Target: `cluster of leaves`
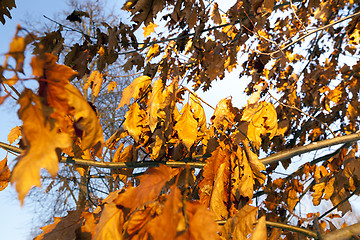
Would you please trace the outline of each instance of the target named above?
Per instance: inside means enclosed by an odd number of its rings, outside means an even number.
[[[80,158],[82,176],[91,177],[91,166],[111,167],[112,180],[121,182],[119,190],[115,189],[95,208],[88,189],[88,208],[70,212],[64,218],[56,218],[54,223],[43,228],[44,233],[37,239],[57,238],[112,239],[246,239],[251,232],[253,239],[278,239],[281,235],[291,240],[296,233],[289,231],[266,230],[265,219],[282,223],[295,216],[296,207],[305,194],[311,193],[313,206],[317,206],[322,201],[330,200],[340,214],[308,212],[306,218],[298,217],[296,226],[317,226],[317,218],[322,229],[335,229],[332,219],[344,216],[351,208],[348,198],[359,193],[359,159],[356,155],[357,146],[349,140],[335,152],[307,162],[287,178],[276,178],[274,172],[280,161],[285,170],[292,160],[279,158],[271,161],[267,167],[258,158],[259,154],[280,153],[284,150],[303,146],[308,143],[326,139],[331,135],[335,138],[358,131],[359,105],[358,62],[343,61],[358,56],[359,30],[359,2],[330,0],[323,2],[314,0],[285,2],[272,0],[238,1],[222,15],[218,4],[201,1],[130,1],[122,8],[131,13],[132,24],[121,23],[117,26],[107,26],[107,32],[97,29],[93,35],[82,33],[85,42],[74,44],[64,57],[64,65],[56,64],[57,56],[63,47],[62,30],[49,33],[35,41],[35,55],[31,62],[33,79],[39,83],[39,90],[24,89],[17,100],[20,107],[18,114],[23,123],[8,136],[11,143],[21,135],[23,150],[11,174],[11,178],[22,202],[32,186],[40,186],[40,169],[45,167],[53,178],[57,173],[59,161],[72,162],[65,157]],[[85,95],[91,87],[92,96],[98,96],[102,83],[104,69],[115,62],[119,55],[125,55],[124,69],[129,71],[135,69],[144,73],[124,89],[118,108],[130,107],[116,132],[104,142],[102,129],[96,112],[69,80],[74,77],[88,79],[82,89]],[[195,93],[198,89],[209,90],[214,80],[223,78],[237,66],[242,66],[241,76],[251,78],[247,91],[250,96],[246,106],[239,108],[233,106],[230,98],[220,99],[208,125],[203,106],[205,102]],[[16,92],[13,86],[20,78],[24,57],[24,50],[31,38],[16,36],[11,44],[8,56],[16,60],[15,76],[7,79],[2,77],[3,88],[7,85]],[[129,167],[138,166],[146,162],[181,166],[177,169],[162,165],[142,172]],[[5,187],[10,175],[5,159],[2,163],[1,186]],[[86,12],[74,11],[69,17],[70,21],[81,22],[82,17],[91,17]],[[143,25],[145,41],[139,43],[134,32]],[[155,35],[156,23],[164,25],[167,31]],[[263,196],[262,204],[255,207],[251,199]],[[301,40],[316,33],[314,39],[307,43]],[[185,80],[193,85],[192,89],[181,84]],[[261,100],[261,96],[267,96],[275,101]],[[258,214],[259,219],[256,229],[252,231]],[[96,70],[88,68],[95,60]],[[203,166],[200,172],[190,168]],[[220,228],[217,221],[226,221]],[[1,99],[12,95],[8,91]],[[108,150],[115,152],[106,158]]]

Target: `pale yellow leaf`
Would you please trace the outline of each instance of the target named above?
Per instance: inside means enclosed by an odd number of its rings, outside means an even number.
[[[267,238],[267,234],[266,221],[265,216],[262,216],[259,220],[257,224],[256,225],[255,229],[251,236],[250,240],[266,240]]]

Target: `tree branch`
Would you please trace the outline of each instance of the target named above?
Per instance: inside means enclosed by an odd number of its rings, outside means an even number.
[[[206,158],[206,156],[196,156],[191,158],[186,158],[190,160],[188,161],[172,161],[151,161],[129,162],[99,162],[87,159],[76,158],[68,157],[64,157],[59,161],[62,163],[66,163],[77,164],[83,166],[91,166],[103,168],[117,169],[124,168],[137,168],[156,167],[161,164],[172,167],[177,167],[179,168],[187,166],[193,168],[203,168],[206,162],[194,161],[196,159]],[[316,142],[303,146],[294,148],[277,153],[265,158],[259,160],[264,164],[268,164],[284,160],[305,153],[324,148],[340,144],[353,142],[360,140],[360,132],[356,133]],[[0,143],[0,147],[8,151],[15,152],[13,153],[21,154],[23,150],[17,147],[1,142]]]
[[[343,240],[350,239],[354,236],[360,235],[360,223],[358,223],[347,227],[333,231],[330,232],[322,235],[322,239],[325,240]]]

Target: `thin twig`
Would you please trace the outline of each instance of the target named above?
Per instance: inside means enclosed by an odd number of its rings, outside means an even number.
[[[308,31],[303,23],[297,15],[296,12],[295,6],[293,4],[292,0],[288,0],[290,1],[290,5],[292,10],[295,17],[300,23],[301,25],[308,34]]]
[[[300,109],[294,106],[288,105],[284,103],[281,102],[276,98],[269,92],[268,92],[271,97],[281,105],[286,107],[289,108],[296,110],[309,117],[313,119],[321,124],[322,124],[332,133],[333,137],[336,137],[335,133],[333,132],[327,124],[308,114]]]
[[[349,19],[360,15],[360,12],[357,12],[357,13],[350,15],[344,18],[334,22],[318,28],[311,31],[306,34],[305,34],[297,39],[286,45],[280,49],[276,51],[270,52],[272,53],[258,52],[259,53],[264,55],[268,55],[272,58],[276,58],[274,56],[279,53],[282,52],[291,46],[305,38],[319,31],[321,31],[339,23],[340,23]]]

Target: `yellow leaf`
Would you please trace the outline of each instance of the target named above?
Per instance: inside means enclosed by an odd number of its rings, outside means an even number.
[[[117,83],[114,81],[113,81],[109,83],[107,87],[108,93],[114,91],[116,89],[117,91]]]
[[[31,92],[31,90],[25,89],[19,100],[20,108],[18,112],[19,117],[23,122],[22,131],[27,147],[25,151],[17,158],[17,163],[13,171],[11,179],[11,183],[16,185],[16,189],[20,200],[22,204],[27,193],[34,185],[40,187],[40,170],[43,168],[47,169],[51,176],[55,177],[58,171],[59,153],[59,149],[70,147],[72,143],[70,136],[68,134],[60,132],[55,121],[54,121],[49,118],[49,114],[52,110],[48,107],[41,104],[40,99]]]
[[[210,210],[214,213],[215,219],[227,219],[228,215],[228,211],[226,206],[224,202],[225,190],[224,181],[224,177],[225,163],[222,163],[218,169],[217,172],[214,182],[213,190],[211,195],[210,202]]]
[[[0,191],[4,190],[8,185],[8,183],[10,180],[11,172],[7,165],[7,157],[6,157],[1,161],[0,162]]]
[[[266,175],[261,171],[265,171],[266,169],[265,165],[261,162],[259,160],[257,155],[251,151],[251,150],[248,144],[248,141],[245,141],[244,146],[245,151],[250,164],[251,170],[252,168],[253,173],[260,184],[264,184],[266,179]]]
[[[191,146],[193,145],[197,138],[197,122],[194,118],[190,108],[190,105],[187,103],[184,107],[181,112],[182,113],[180,118],[177,123],[176,123],[174,128],[178,133],[179,137],[183,143],[184,143],[188,150],[190,150]]]
[[[325,200],[329,200],[332,195],[334,192],[334,187],[335,177],[332,178],[328,181],[327,181],[324,192],[325,193],[324,198]]]
[[[248,238],[247,237],[253,230],[254,223],[256,222],[256,217],[258,208],[249,205],[245,205],[244,207],[237,211],[235,215],[229,219],[228,219],[223,228],[221,232],[223,233],[222,236],[225,239],[247,240]]]
[[[164,98],[163,94],[164,88],[163,84],[162,79],[158,79],[158,80],[154,82],[152,92],[150,99],[149,107],[147,112],[149,117],[149,126],[151,130],[153,133],[159,121],[159,119],[165,119],[166,116],[163,110],[165,106]]]
[[[148,62],[153,58],[159,55],[160,53],[160,48],[158,44],[153,44],[155,45],[152,45],[149,49],[147,53],[146,58],[147,59],[146,62]]]
[[[128,131],[129,135],[133,137],[135,141],[139,141],[139,138],[142,132],[143,128],[141,125],[141,122],[147,113],[144,110],[140,108],[139,104],[136,102],[134,102],[126,113],[125,116],[125,120],[123,124],[124,129]]]
[[[92,90],[92,95],[96,97],[97,97],[100,91],[103,80],[103,74],[102,74],[96,70],[92,72],[88,78],[86,83],[84,87],[87,90],[90,85]]]
[[[21,127],[17,126],[13,128],[12,128],[9,134],[8,133],[8,137],[7,139],[10,144],[13,144],[21,135]]]
[[[143,27],[144,33],[143,33],[145,38],[151,35],[151,32],[152,34],[155,30],[155,28],[159,25],[153,24],[155,23],[150,22],[147,26]]]
[[[15,36],[10,44],[10,49],[8,55],[9,56],[13,57],[16,61],[16,70],[21,71],[22,71],[24,59],[25,58],[24,53],[26,45],[25,44],[25,39],[22,37]]]
[[[212,123],[214,124],[217,129],[219,129],[223,128],[223,130],[226,130],[230,123],[228,122],[234,120],[235,116],[234,110],[231,101],[231,99],[225,98],[224,98],[218,103],[214,113],[212,117],[211,118]]]
[[[134,80],[129,86],[124,89],[121,100],[117,108],[118,109],[122,107],[124,107],[125,104],[129,105],[130,103],[131,98],[133,98],[136,100],[140,97],[141,93],[141,91],[146,89],[150,84],[151,82],[151,78],[147,76],[142,76],[135,79]]]
[[[299,200],[298,195],[297,197],[297,192],[294,188],[290,188],[289,192],[288,193],[287,203],[290,210],[291,211],[293,210]]]
[[[312,200],[314,205],[316,206],[320,204],[321,198],[323,194],[323,192],[325,188],[325,184],[327,183],[323,182],[317,184],[313,186],[314,193],[312,194],[313,200]]]
[[[257,224],[256,225],[255,229],[251,236],[250,240],[265,240],[267,239],[267,235],[266,220],[265,216],[262,216],[259,220]]]
[[[193,113],[194,118],[198,121],[198,126],[200,129],[200,131],[205,132],[207,128],[206,125],[206,119],[205,112],[198,98],[192,94],[190,96],[190,105],[192,110],[193,108],[194,114]]]

